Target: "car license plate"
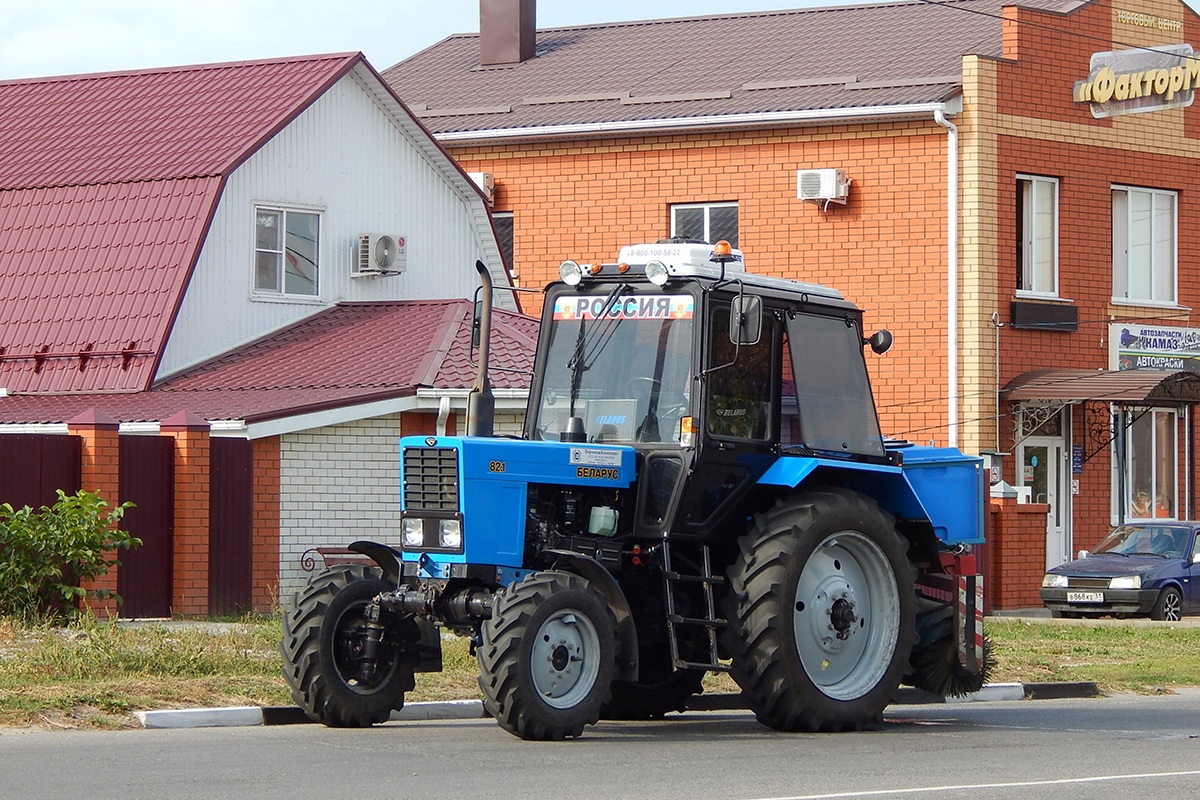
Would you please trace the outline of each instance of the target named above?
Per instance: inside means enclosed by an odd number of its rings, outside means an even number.
[[[1103,592],[1067,592],[1066,600],[1070,603],[1104,603],[1104,596]]]

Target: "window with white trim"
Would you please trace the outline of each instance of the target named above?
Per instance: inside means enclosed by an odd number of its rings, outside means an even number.
[[[722,240],[728,241],[732,247],[738,247],[738,204],[734,202],[716,202],[718,203],[680,204],[671,206],[671,236],[697,240],[712,243]]]
[[[1177,302],[1177,192],[1114,185],[1112,192],[1113,296],[1115,300],[1170,304]]]
[[[1017,175],[1017,290],[1021,293],[1058,296],[1058,179],[1037,176]]]
[[[254,290],[257,294],[268,295],[315,297],[319,292],[319,248],[320,214],[314,211],[275,207],[259,206],[255,210]]]
[[[1178,492],[1177,467],[1179,463],[1178,421],[1177,412],[1171,409],[1134,409],[1129,411],[1127,455],[1127,516],[1131,519],[1176,518],[1178,513]]]

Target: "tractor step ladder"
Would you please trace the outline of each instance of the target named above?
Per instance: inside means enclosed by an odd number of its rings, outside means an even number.
[[[677,668],[689,668],[728,672],[729,666],[718,661],[717,631],[728,625],[727,620],[717,617],[713,587],[725,583],[724,577],[712,573],[709,547],[705,545],[677,545],[673,563],[672,545],[669,540],[662,543],[662,560],[667,616],[668,637],[673,665]],[[679,644],[681,629],[693,629],[704,628],[708,643],[708,661],[689,661],[681,657]],[[681,615],[679,605],[685,596],[690,597],[693,606],[697,605],[696,599],[700,598],[699,608],[692,610],[702,613],[702,617]],[[697,558],[689,558],[680,551],[695,547]],[[691,592],[685,595],[690,586]]]

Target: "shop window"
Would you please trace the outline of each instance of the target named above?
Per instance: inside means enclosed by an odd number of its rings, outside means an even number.
[[[712,243],[721,240],[728,241],[734,248],[738,247],[738,205],[734,202],[675,205],[671,206],[671,236],[692,239]]]
[[[512,212],[495,212],[493,216],[494,225],[501,254],[509,270],[514,270],[513,253],[514,229],[514,216]]]
[[[318,296],[319,248],[320,216],[317,212],[259,206],[255,211],[254,288],[257,295]]]
[[[1177,413],[1173,410],[1157,409],[1137,409],[1129,412],[1131,418],[1128,425],[1128,447],[1127,516],[1132,519],[1176,518],[1178,506],[1177,466],[1179,462]]]
[[[1114,283],[1113,295],[1115,300],[1171,304],[1176,303],[1177,217],[1177,196],[1174,192],[1115,186],[1112,190],[1112,231]]]
[[[1022,293],[1057,296],[1058,292],[1058,180],[1053,178],[1030,176],[1017,176],[1017,290]]]

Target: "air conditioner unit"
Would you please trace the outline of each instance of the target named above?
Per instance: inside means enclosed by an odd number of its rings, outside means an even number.
[[[367,277],[398,274],[406,270],[406,237],[398,235],[372,233],[360,235],[356,262],[356,271],[351,273],[351,277]]]
[[[495,193],[495,185],[493,173],[481,172],[470,172],[468,175],[481,191],[489,207],[493,206]]]
[[[797,170],[797,196],[800,200],[829,203],[833,202],[846,204],[850,182],[841,170],[827,168],[821,169]]]

